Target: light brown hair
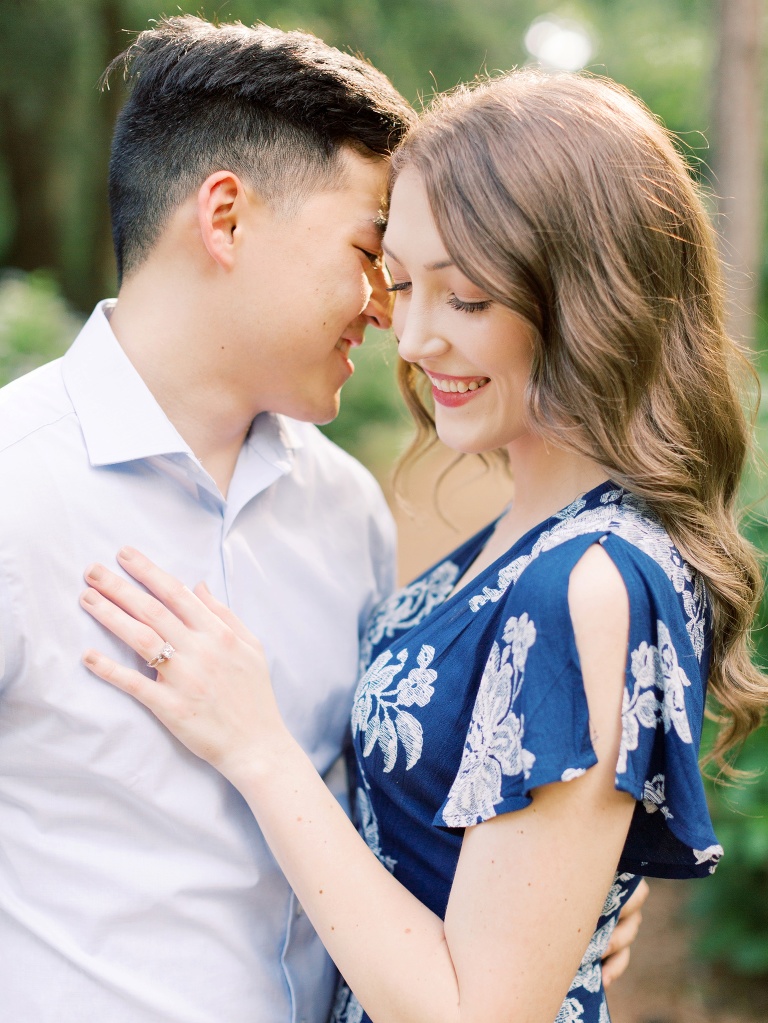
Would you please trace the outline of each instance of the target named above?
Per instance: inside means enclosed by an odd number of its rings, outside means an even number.
[[[702,574],[712,601],[713,641],[709,684],[722,725],[712,757],[728,770],[722,756],[757,725],[768,700],[768,683],[750,659],[749,636],[762,585],[754,550],[738,531],[734,504],[751,437],[741,403],[738,375],[755,377],[723,326],[723,288],[714,235],[698,190],[669,133],[638,100],[614,82],[581,74],[548,75],[523,69],[459,90],[439,99],[393,157],[393,178],[407,166],[422,176],[439,233],[452,260],[471,281],[535,326],[537,338],[527,401],[534,429],[557,445],[585,454],[603,466],[612,479],[643,499],[659,517],[686,561]],[[434,437],[434,421],[424,399],[424,375],[416,366],[400,361],[399,381],[418,428],[414,451]]]

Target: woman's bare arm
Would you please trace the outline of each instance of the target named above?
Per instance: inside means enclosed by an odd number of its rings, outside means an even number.
[[[444,923],[413,896],[373,856],[282,722],[272,692],[262,648],[229,611],[200,589],[200,599],[136,553],[121,564],[161,599],[157,601],[101,567],[82,606],[148,660],[168,641],[178,652],[160,668],[157,682],[89,651],[85,660],[93,672],[139,699],[191,749],[217,767],[244,795],[277,859],[328,950],[375,1023],[552,1023],[594,930],[629,827],[634,801],[614,788],[629,617],[627,595],[618,571],[602,549],[594,546],[571,574],[570,606],[588,701],[597,765],[580,778],[535,790],[531,806],[467,829]]]

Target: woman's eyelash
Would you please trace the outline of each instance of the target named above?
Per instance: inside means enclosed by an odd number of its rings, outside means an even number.
[[[464,301],[452,294],[448,301],[449,305],[456,310],[469,313],[480,312],[489,308],[491,304],[491,299],[487,300],[471,302]]]
[[[492,303],[491,299],[472,302],[463,301],[454,295],[451,295],[448,301],[449,306],[458,311],[469,313],[481,312],[489,308]],[[410,281],[396,282],[388,286],[386,290],[391,293],[403,292],[409,290],[412,286]]]

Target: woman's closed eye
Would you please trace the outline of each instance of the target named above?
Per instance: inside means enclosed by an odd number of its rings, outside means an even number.
[[[454,309],[461,312],[472,313],[486,311],[491,305],[493,300],[489,299],[476,301],[466,301],[459,298],[453,293],[448,300],[448,304]]]
[[[489,308],[492,303],[491,299],[468,301],[460,299],[455,294],[451,293],[446,303],[454,310],[467,313],[471,313],[482,312]],[[395,293],[402,293],[410,291],[413,282],[407,281],[394,282],[386,288],[388,292]]]

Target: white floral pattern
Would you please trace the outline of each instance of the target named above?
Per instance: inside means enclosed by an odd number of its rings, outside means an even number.
[[[403,708],[415,705],[422,707],[426,706],[434,692],[433,682],[437,679],[437,672],[429,667],[435,655],[434,647],[423,644],[417,658],[417,666],[395,685],[394,679],[404,668],[409,656],[407,648],[401,649],[392,664],[392,650],[387,650],[374,661],[359,683],[353,706],[351,722],[353,738],[360,731],[364,732],[363,756],[368,757],[378,743],[384,758],[384,772],[389,773],[395,766],[400,742],[404,748],[406,759],[406,769],[410,770],[420,758],[423,746],[423,728],[417,718]]]
[[[663,721],[665,732],[674,730],[682,742],[692,744],[692,735],[686,712],[684,690],[692,684],[680,664],[667,627],[660,619],[657,623],[658,647],[644,642],[631,654],[631,671],[635,681],[632,694],[625,688],[622,707],[622,734],[617,769],[618,774],[626,773],[628,753],[638,748],[641,727],[655,729],[659,720]],[[660,691],[660,698],[654,690]]]
[[[516,583],[525,569],[541,554],[574,538],[591,532],[615,534],[650,556],[666,574],[677,593],[681,595],[688,619],[687,628],[698,659],[702,658],[707,602],[706,590],[700,577],[684,562],[658,518],[641,499],[622,490],[614,490],[603,494],[598,506],[584,510],[584,501],[579,499],[555,517],[558,521],[549,529],[540,534],[529,553],[519,556],[500,570],[495,587],[486,586],[480,594],[473,595],[469,601],[470,610],[478,612],[485,604],[500,601],[511,585]]]
[[[379,825],[367,789],[359,786],[356,792],[356,804],[363,836],[369,848],[379,860],[390,872],[394,872],[397,863],[396,859],[384,854],[381,845]]]
[[[330,1023],[361,1023],[364,1013],[362,1007],[357,999],[346,984],[342,983],[338,988],[331,1015]]]
[[[614,916],[596,930],[591,939],[576,975],[569,989],[569,993],[580,987],[594,994],[600,990],[602,984],[601,961],[609,943],[612,934],[617,922],[617,916]]]
[[[376,608],[372,614],[367,625],[360,652],[361,673],[369,667],[372,649],[385,639],[392,639],[396,632],[408,630],[418,624],[437,607],[443,603],[451,592],[459,575],[459,566],[448,560],[439,565],[429,574],[398,590]]]
[[[709,864],[709,874],[714,873],[718,863],[724,853],[723,847],[718,844],[714,844],[703,850],[693,850],[697,865]]]
[[[644,785],[643,796],[643,802],[646,812],[651,813],[658,811],[668,820],[674,819],[672,814],[669,808],[666,804],[665,785],[665,776],[661,773],[654,776],[650,781],[646,781]]]
[[[615,876],[613,884],[607,896],[601,915],[608,918],[619,910],[623,901],[622,896],[626,889],[626,883],[633,880],[635,875],[628,873],[620,873]]]
[[[584,1007],[578,999],[569,996],[564,1001],[556,1018],[555,1023],[582,1023],[584,1011]]]
[[[495,805],[501,801],[502,774],[512,776],[522,773],[527,779],[535,762],[535,756],[524,748],[524,715],[518,716],[513,709],[523,685],[527,655],[536,638],[535,624],[526,613],[518,617],[509,617],[502,636],[507,644],[502,652],[495,641],[481,679],[459,771],[445,805],[442,818],[448,826],[465,827],[495,815]]]

